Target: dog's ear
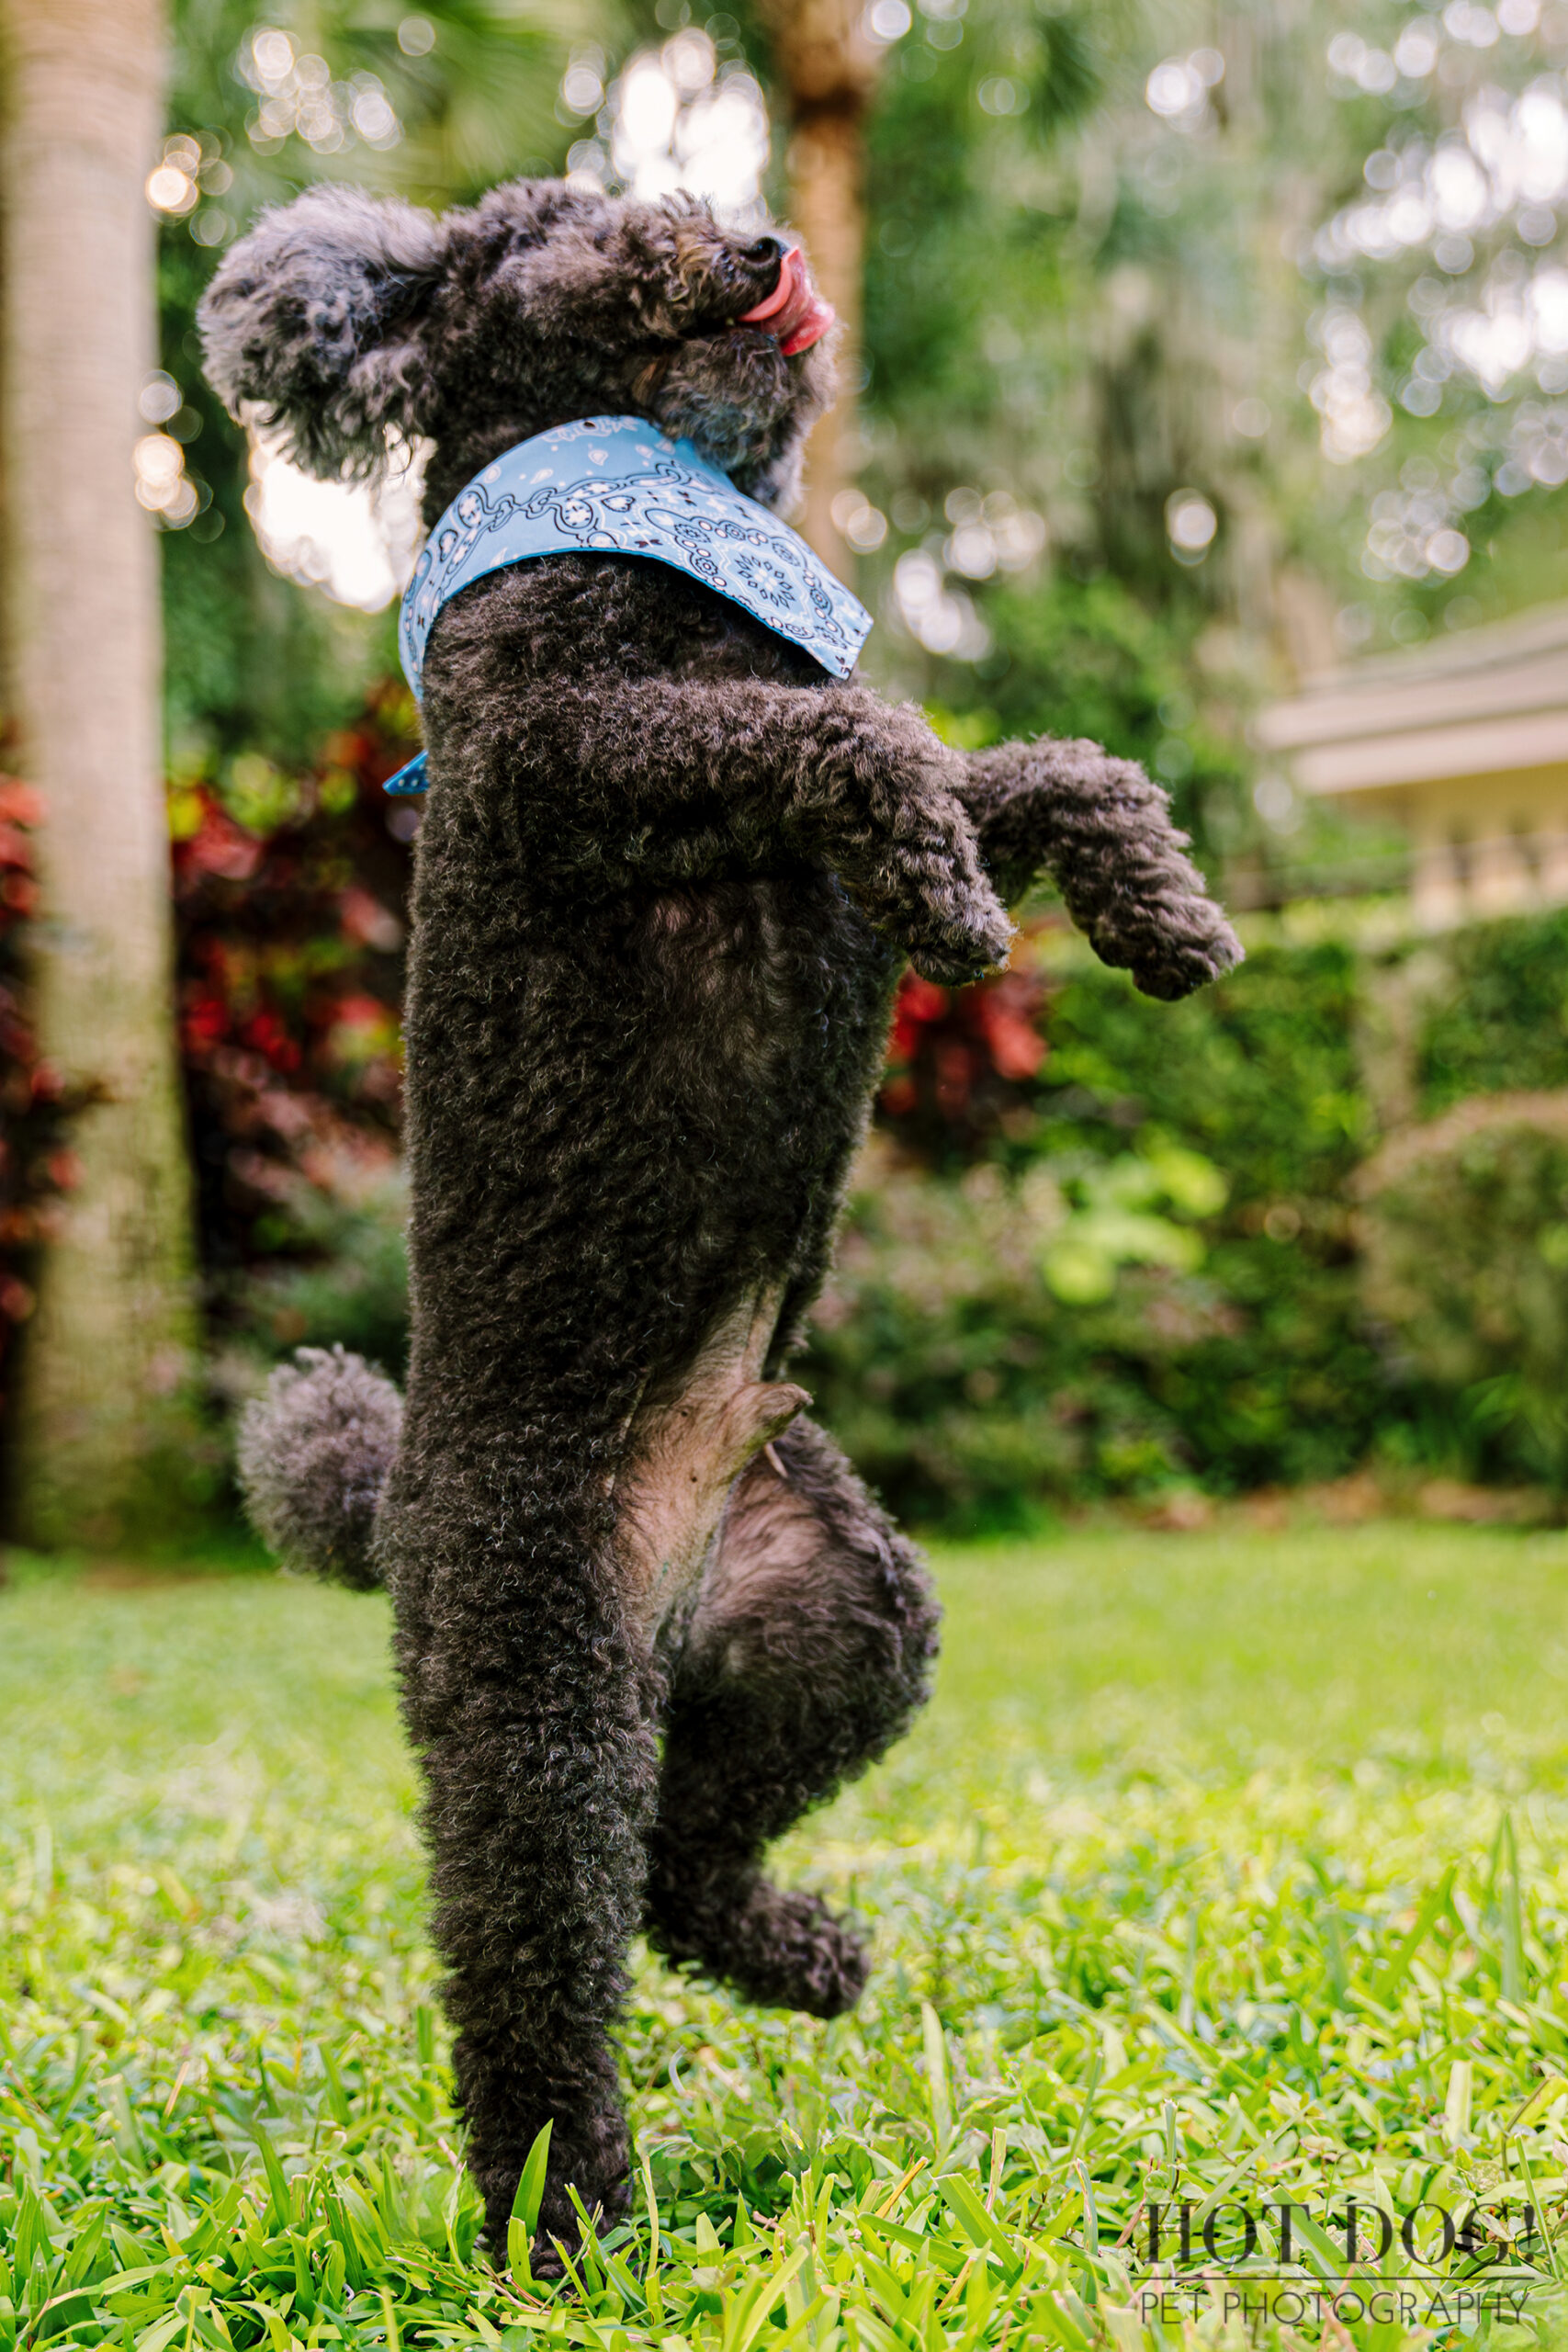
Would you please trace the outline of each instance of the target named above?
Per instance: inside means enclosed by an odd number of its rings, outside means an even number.
[[[267,214],[225,257],[197,311],[209,379],[233,414],[253,407],[265,425],[281,428],[286,450],[305,470],[325,479],[370,477],[385,459],[389,426],[411,438],[420,431],[428,382],[421,333],[447,257],[445,227],[430,215],[399,201],[379,201],[348,187],[321,185]]]

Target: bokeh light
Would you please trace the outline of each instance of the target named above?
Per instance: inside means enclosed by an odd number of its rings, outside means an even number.
[[[418,503],[424,450],[393,447],[384,479],[376,485],[314,481],[283,456],[272,435],[252,424],[251,483],[245,493],[245,507],[267,560],[286,577],[320,588],[336,602],[368,611],[380,610],[400,594],[412,572],[423,529]]]
[[[248,136],[260,153],[276,153],[290,136],[298,136],[319,155],[334,155],[359,142],[379,152],[396,146],[402,135],[401,126],[384,85],[377,74],[362,70],[344,79],[335,79],[323,57],[299,50],[290,32],[264,25],[246,34],[234,66],[241,81],[256,93],[259,104],[247,123]],[[423,54],[421,26],[432,34],[426,48],[434,45],[434,30],[426,18],[404,18],[398,39],[406,54]]]
[[[560,104],[567,114],[581,116],[597,109],[594,134],[575,143],[569,156],[569,175],[587,184],[651,198],[683,189],[709,199],[722,218],[738,226],[759,224],[767,217],[761,188],[770,153],[770,131],[763,95],[752,73],[738,59],[723,60],[708,32],[687,27],[660,45],[636,52],[606,93],[603,85],[604,60],[598,52],[575,52],[560,85]]]

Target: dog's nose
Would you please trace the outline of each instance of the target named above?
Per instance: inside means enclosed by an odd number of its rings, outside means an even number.
[[[776,234],[769,233],[757,238],[745,251],[742,257],[746,263],[761,270],[770,270],[770,294],[763,298],[762,309],[765,314],[767,306],[786,282],[786,266],[792,248],[790,242]]]

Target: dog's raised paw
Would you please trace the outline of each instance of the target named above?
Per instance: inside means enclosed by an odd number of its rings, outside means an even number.
[[[1007,964],[1015,927],[997,899],[987,889],[952,910],[924,904],[901,927],[901,943],[919,976],[944,987],[962,987]]]
[[[803,1893],[784,1893],[767,1886],[758,1889],[724,1973],[739,1993],[761,2006],[794,2009],[826,2019],[841,2014],[856,2004],[869,1973],[869,1958],[859,1938],[816,1896]]]
[[[1139,943],[1127,960],[1134,983],[1142,993],[1162,1001],[1177,1001],[1224,975],[1244,960],[1245,951],[1232,926],[1215,903],[1206,899],[1191,899],[1180,910],[1180,918]]]

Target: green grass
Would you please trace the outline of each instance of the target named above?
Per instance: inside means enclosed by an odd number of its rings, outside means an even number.
[[[1550,2224],[1527,2246],[1477,2222],[1438,2305],[1397,2240],[1377,2269],[1414,2274],[1348,2333],[1378,2352],[1450,2322],[1476,2332],[1475,2276],[1530,2297],[1516,2320],[1487,2307],[1479,2332],[1504,2346],[1557,2332],[1553,2229],[1568,2188],[1568,1537],[1386,1525],[1174,1536],[1093,1528],[1043,1544],[946,1551],[937,1563],[950,1614],[939,1698],[915,1736],[780,1856],[874,1924],[877,1972],[859,2014],[829,2026],[753,2010],[641,1966],[623,2041],[639,2163],[637,2211],[557,2290],[474,2261],[475,2205],[462,2173],[422,1913],[414,1783],[391,1703],[382,1603],[239,1573],[129,1586],[16,1566],[0,1619],[0,2350],[67,2338],[154,2352],[454,2343],[861,2352],[1039,2343],[1075,2352],[1315,2340],[1325,2328],[1307,2288],[1345,2269],[1343,2201],[1384,2208],[1537,2206]],[[1210,2290],[1148,2306],[1147,2202],[1188,2199],[1215,2234]],[[1247,2287],[1235,2202],[1305,2206],[1287,2267],[1265,2227]],[[1256,2297],[1289,2269],[1303,2302],[1255,2316]]]

